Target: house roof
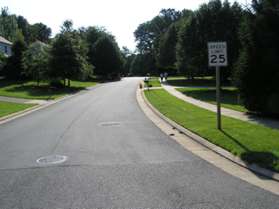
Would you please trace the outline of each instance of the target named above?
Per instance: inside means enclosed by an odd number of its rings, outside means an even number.
[[[0,43],[3,43],[8,45],[12,45],[12,42],[9,41],[4,38],[5,37],[0,36]]]

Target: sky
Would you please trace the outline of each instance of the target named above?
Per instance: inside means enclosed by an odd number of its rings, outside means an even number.
[[[23,16],[32,24],[39,22],[42,22],[52,29],[52,35],[58,33],[64,20],[69,19],[73,21],[75,28],[91,26],[103,26],[111,33],[115,36],[120,47],[127,46],[130,50],[134,50],[136,45],[133,33],[140,24],[151,19],[155,16],[159,14],[160,10],[164,8],[173,8],[177,10],[188,9],[196,10],[200,4],[208,2],[208,0],[77,0],[7,0],[0,0],[0,7],[8,7],[10,12],[10,13]],[[245,4],[247,0],[236,0],[240,3]]]

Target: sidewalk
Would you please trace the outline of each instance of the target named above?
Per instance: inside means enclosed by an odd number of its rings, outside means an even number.
[[[272,128],[279,129],[279,121],[271,119],[259,117],[260,116],[251,115],[241,112],[225,108],[221,108],[222,115],[223,115],[240,120],[249,122],[266,126]],[[184,101],[213,112],[217,111],[216,105],[201,101],[187,96],[180,92],[176,90],[174,86],[172,86],[162,83],[162,87],[171,94]]]
[[[32,100],[20,98],[16,98],[10,97],[0,96],[0,101],[7,102],[15,103],[24,104],[37,104],[42,105],[48,103],[48,101],[44,100]]]

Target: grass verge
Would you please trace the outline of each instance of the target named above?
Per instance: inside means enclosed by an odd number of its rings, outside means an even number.
[[[149,87],[161,87],[161,84],[158,77],[151,77],[149,80]]]
[[[241,100],[239,100],[238,95],[237,89],[233,88],[223,88],[221,92],[221,102],[222,107],[228,108],[234,110],[242,112],[246,112],[248,111],[244,106]],[[177,88],[177,90],[190,97],[213,104],[216,104],[216,92],[215,88]]]
[[[216,86],[216,82],[214,77],[210,76],[198,77],[193,78],[195,79],[190,79],[186,77],[178,76],[174,77],[169,77],[168,80],[168,84],[173,86],[184,87],[184,86],[191,87],[191,86],[194,87],[194,86],[199,87],[207,86],[212,87]],[[230,81],[220,84],[223,86],[231,86],[229,82]]]
[[[222,131],[219,131],[216,127],[216,114],[183,101],[171,95],[162,89],[145,91],[145,94],[150,103],[163,114],[174,121],[211,142],[225,149],[249,163],[255,163],[265,168],[279,172],[279,131],[274,129],[246,122],[223,116],[222,117]]]
[[[40,99],[49,100],[56,99],[63,96],[67,94],[74,93],[88,87],[96,85],[97,82],[89,81],[85,82],[81,81],[71,81],[71,87],[69,88],[60,88],[62,89],[51,88],[48,83],[44,82],[37,86],[36,82],[28,81],[30,82],[19,82],[5,81],[1,80],[0,83],[0,96],[14,97],[18,98],[33,99]]]
[[[0,117],[3,117],[16,112],[24,110],[33,106],[35,105],[33,104],[19,104],[15,103],[5,102],[0,101]]]

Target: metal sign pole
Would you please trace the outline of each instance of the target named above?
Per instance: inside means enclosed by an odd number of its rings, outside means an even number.
[[[216,66],[216,94],[217,110],[217,127],[220,131],[221,129],[221,106],[220,95],[221,91],[220,86],[220,67],[218,66]]]
[[[215,67],[216,69],[216,93],[217,113],[217,127],[220,131],[222,129],[221,118],[221,103],[220,99],[221,95],[220,80],[220,67],[223,66],[228,66],[227,51],[227,43],[225,42],[208,42],[208,53],[209,63],[209,67]]]

